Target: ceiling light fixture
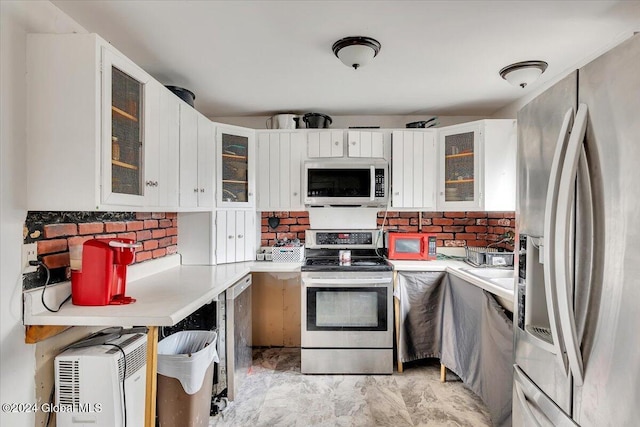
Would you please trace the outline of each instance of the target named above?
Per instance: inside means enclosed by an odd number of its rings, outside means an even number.
[[[513,85],[523,88],[537,79],[546,69],[548,65],[545,61],[533,60],[531,61],[525,61],[512,64],[505,67],[500,70],[499,73],[501,77]]]
[[[381,48],[381,44],[373,38],[360,36],[351,36],[339,40],[333,44],[332,50],[337,57],[346,65],[355,69],[357,69],[371,61],[379,52]]]

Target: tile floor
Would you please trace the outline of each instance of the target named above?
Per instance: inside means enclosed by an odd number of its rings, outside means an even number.
[[[210,419],[210,426],[267,426],[271,427],[290,426],[364,426],[368,427],[375,426],[491,426],[489,415],[482,401],[449,371],[446,383],[440,383],[440,368],[438,360],[426,360],[406,365],[405,373],[389,375],[301,375],[300,370],[300,350],[291,348],[270,348],[253,350],[253,365],[249,375],[238,391],[236,398],[222,413]]]

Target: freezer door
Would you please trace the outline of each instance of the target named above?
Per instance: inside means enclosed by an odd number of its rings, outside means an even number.
[[[566,414],[530,380],[517,365],[514,365],[513,410],[512,418],[514,427],[575,427],[576,425],[570,417]]]
[[[517,219],[519,233],[539,237],[543,236],[544,218],[548,184],[551,171],[552,162],[566,112],[571,109],[576,111],[577,89],[577,72],[573,72],[562,80],[527,104],[518,113],[517,186]]]
[[[579,70],[579,102],[588,105],[588,121],[585,140],[585,148],[593,192],[593,254],[581,252],[590,245],[576,245],[576,273],[590,268],[582,262],[592,262],[591,277],[593,281],[591,292],[583,287],[584,281],[575,279],[575,300],[584,369],[584,384],[574,389],[574,419],[582,426],[617,426],[638,425],[640,414],[640,353],[637,349],[640,330],[640,261],[640,151],[640,35],[636,35]],[[579,233],[584,221],[578,210],[577,229]]]

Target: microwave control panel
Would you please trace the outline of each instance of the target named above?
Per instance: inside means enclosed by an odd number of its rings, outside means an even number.
[[[376,169],[375,172],[375,197],[385,197],[385,173],[384,169]]]

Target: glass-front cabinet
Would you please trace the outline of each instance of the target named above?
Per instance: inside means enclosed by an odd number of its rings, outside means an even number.
[[[438,203],[440,208],[444,210],[458,210],[478,208],[481,203],[481,177],[479,169],[481,156],[480,149],[480,141],[481,135],[480,124],[475,124],[446,127],[440,131],[440,179]]]
[[[218,205],[222,207],[254,207],[254,202],[254,165],[253,152],[255,136],[253,130],[220,125],[217,129],[218,169]]]
[[[103,177],[102,195],[103,203],[131,205],[144,205],[145,178],[144,169],[145,127],[147,120],[145,116],[145,87],[151,79],[147,74],[126,60],[103,48],[102,74],[103,78]]]

